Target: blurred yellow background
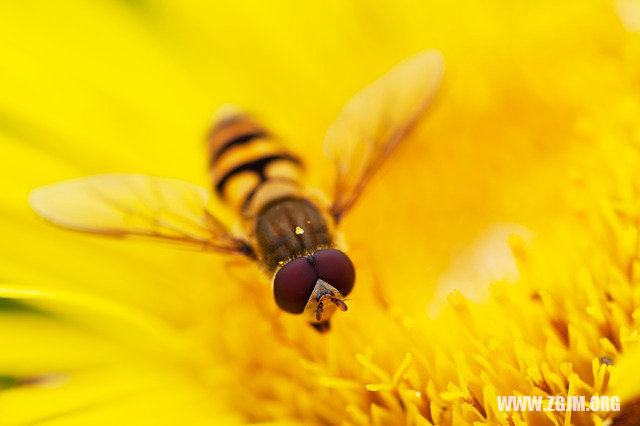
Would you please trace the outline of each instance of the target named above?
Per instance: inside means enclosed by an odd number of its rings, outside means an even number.
[[[543,348],[554,328],[541,318],[539,335],[526,334],[544,311],[554,320],[548,309],[530,308],[532,292],[557,288],[573,295],[576,271],[592,265],[583,254],[602,249],[613,265],[632,263],[629,222],[603,231],[619,215],[602,213],[601,196],[631,217],[637,214],[636,185],[640,128],[638,5],[633,2],[459,1],[196,2],[134,1],[1,2],[0,7],[0,151],[0,280],[10,288],[28,288],[74,295],[60,306],[49,300],[32,302],[58,314],[33,319],[25,313],[5,312],[1,324],[0,374],[24,377],[73,372],[65,383],[45,388],[19,386],[0,392],[0,424],[23,424],[44,418],[51,424],[226,424],[231,422],[280,420],[332,424],[425,424],[508,421],[491,412],[486,390],[528,392],[535,381],[532,364],[543,363],[560,378],[572,375],[560,363],[570,360],[592,393],[597,385],[591,376],[591,357],[606,353],[596,325],[588,329],[587,349],[556,342],[561,349]],[[266,281],[252,268],[230,264],[224,258],[141,242],[115,241],[60,231],[39,220],[26,204],[29,191],[46,183],[102,172],[148,173],[208,185],[204,140],[213,112],[223,104],[236,104],[255,114],[307,161],[310,184],[329,189],[335,171],[320,149],[324,133],[347,99],[399,61],[424,48],[440,48],[446,60],[445,79],[433,110],[384,168],[341,228],[360,274],[349,313],[338,318],[329,337],[312,336],[306,325],[276,311]],[[444,317],[432,323],[434,297],[445,299],[452,286],[475,294],[504,279],[518,284],[501,288],[529,318],[509,321],[513,313],[480,310],[474,322],[490,335],[466,329]],[[486,367],[472,354],[481,349],[502,354],[517,373],[500,383],[474,370]],[[172,356],[130,334],[129,320],[155,330],[176,347]],[[632,279],[620,309],[627,314],[624,336],[635,334],[638,292]],[[538,245],[531,273],[523,281],[510,247]],[[575,297],[577,319],[587,305],[606,304],[604,293],[608,281],[595,279],[593,294]],[[553,424],[550,416],[526,415],[513,421]],[[520,324],[523,344],[533,355],[509,346]],[[400,371],[408,355],[422,366]],[[387,380],[394,383],[379,390],[364,387]],[[576,423],[599,424],[585,414]],[[221,210],[220,216],[232,223],[233,216]],[[451,347],[461,351],[458,359],[451,358]],[[386,373],[377,375],[370,361]]]

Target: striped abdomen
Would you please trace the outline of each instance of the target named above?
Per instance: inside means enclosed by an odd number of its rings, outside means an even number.
[[[279,198],[298,195],[300,191],[300,180],[302,169],[302,162],[289,152],[261,126],[247,115],[235,114],[222,119],[213,127],[208,139],[210,158],[210,166],[214,189],[222,200],[234,208],[245,218],[252,218],[268,203]]]
[[[234,114],[219,121],[209,134],[210,164],[215,190],[222,199],[237,210],[243,217],[251,221],[260,257],[268,270],[273,271],[280,265],[294,258],[312,253],[319,248],[327,248],[333,245],[326,219],[316,205],[302,196],[300,180],[302,169],[300,160],[288,152],[255,121],[244,115]]]

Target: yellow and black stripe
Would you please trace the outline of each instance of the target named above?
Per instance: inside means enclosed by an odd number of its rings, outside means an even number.
[[[300,189],[300,181],[303,168],[301,160],[289,152],[257,122],[249,116],[239,113],[234,113],[217,120],[208,137],[208,146],[210,154],[209,166],[211,171],[213,188],[222,199],[246,218],[254,217],[268,202],[282,197],[299,195]]]

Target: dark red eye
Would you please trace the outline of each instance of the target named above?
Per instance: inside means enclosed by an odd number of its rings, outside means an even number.
[[[336,249],[327,249],[314,252],[315,265],[318,275],[321,279],[337,289],[345,296],[352,290],[355,279],[355,269],[352,262],[345,253]]]
[[[313,267],[305,257],[301,257],[291,261],[282,267],[277,273],[274,280],[274,295],[277,305],[282,309],[288,312],[296,314],[302,313],[314,288],[317,280],[317,276]]]

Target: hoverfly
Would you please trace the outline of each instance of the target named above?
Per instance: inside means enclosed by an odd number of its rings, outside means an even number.
[[[238,112],[222,116],[214,125],[208,136],[209,160],[213,190],[222,201],[236,211],[247,231],[245,239],[234,234],[209,211],[210,190],[192,184],[172,179],[130,174],[105,174],[58,183],[35,189],[30,195],[30,204],[37,213],[54,224],[75,230],[118,237],[140,236],[194,245],[204,250],[244,256],[258,262],[273,279],[273,292],[276,304],[284,311],[294,314],[305,314],[310,324],[320,332],[328,331],[330,318],[338,310],[347,311],[344,299],[352,290],[355,279],[355,268],[348,256],[336,246],[335,228],[358,199],[367,183],[396,146],[402,141],[426,109],[440,84],[443,71],[443,58],[437,50],[426,50],[404,61],[352,98],[329,129],[324,140],[324,152],[334,161],[337,168],[332,202],[329,207],[313,199],[301,184],[303,168],[302,160],[290,152],[260,124],[248,115]]]

